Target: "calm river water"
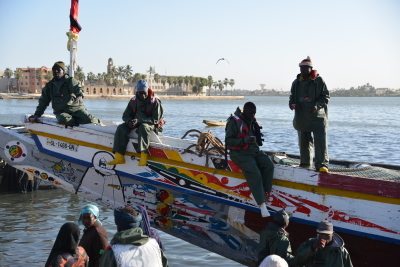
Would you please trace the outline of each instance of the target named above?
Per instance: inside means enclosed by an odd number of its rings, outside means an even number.
[[[27,194],[12,193],[0,195],[0,266],[43,266],[61,225],[68,221],[76,221],[81,207],[88,203],[85,199],[61,190],[42,190]],[[400,98],[336,98],[331,99],[329,106],[329,154],[330,158],[364,162],[370,162],[400,165]],[[223,140],[224,136],[224,127],[209,128],[202,124],[202,119],[217,120],[224,120],[240,106],[249,101],[253,101],[257,107],[257,117],[262,125],[265,140],[263,149],[298,154],[297,134],[292,125],[293,112],[288,108],[288,97],[246,97],[246,100],[205,101],[163,101],[166,124],[164,134],[181,138],[188,129],[212,130],[213,134]],[[237,263],[168,235],[161,233],[167,256],[171,267],[202,266],[244,266]],[[128,100],[112,100],[93,99],[84,101],[88,110],[98,118],[105,120],[122,121],[121,117]],[[20,123],[20,114],[33,113],[38,100],[0,100],[0,124],[13,123]],[[113,219],[112,211],[102,208],[100,216],[110,239],[116,231]],[[46,111],[51,114],[51,107]]]

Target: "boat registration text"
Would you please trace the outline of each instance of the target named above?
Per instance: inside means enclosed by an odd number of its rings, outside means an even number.
[[[61,141],[48,138],[47,139],[47,145],[50,146],[60,148],[71,151],[77,152],[78,150],[79,145],[74,144]]]

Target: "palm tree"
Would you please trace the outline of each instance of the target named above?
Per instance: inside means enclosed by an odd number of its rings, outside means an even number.
[[[104,77],[103,74],[99,73],[96,75],[96,79],[99,85],[104,81]]]
[[[213,84],[213,86],[215,89],[215,95],[217,91],[216,90],[219,85],[219,84],[216,80]]]
[[[224,83],[226,90],[227,88],[227,84],[228,86],[229,82],[228,78],[225,78],[223,82],[223,85]]]
[[[193,88],[194,84],[194,77],[193,76],[189,76],[189,81]]]
[[[4,74],[6,76],[8,80],[7,89],[8,94],[10,90],[9,89],[9,81],[12,76],[13,76],[13,72],[10,68],[6,68]]]
[[[149,70],[146,71],[148,74],[149,72],[150,78],[149,82],[150,80],[150,86],[151,88],[151,83],[152,79],[151,81],[151,75],[155,73],[155,67],[151,67],[150,65]]]
[[[171,86],[174,82],[174,78],[170,76],[168,76],[167,79],[167,81],[169,85],[169,90],[171,90]]]
[[[48,82],[53,79],[53,73],[50,71],[49,70],[45,76],[45,78]]]
[[[134,82],[138,82],[142,77],[143,76],[139,73],[135,73],[133,77]]]
[[[154,79],[156,83],[159,83],[160,81],[160,75],[157,73],[154,74]]]
[[[162,77],[161,82],[163,85],[164,87],[164,91],[165,89],[165,85],[167,81],[164,77],[163,79]]]
[[[176,79],[176,83],[180,86],[178,87],[182,88],[182,85],[184,81],[184,78],[181,76],[180,76]]]
[[[116,74],[117,78],[120,77],[122,82],[119,84],[122,84],[122,86],[125,78],[125,67],[123,66],[118,66],[117,71],[116,69]]]
[[[114,78],[112,82],[112,84],[114,87],[118,87],[118,86],[120,82],[117,78]]]
[[[78,65],[76,71],[74,73],[74,78],[79,81],[81,81],[82,79],[82,75],[84,76],[83,70],[83,68]],[[83,80],[85,78],[83,76]]]
[[[17,81],[18,92],[20,93],[20,85],[19,81],[22,77],[22,75],[23,75],[21,70],[20,69],[16,69],[14,72],[14,76]]]
[[[87,78],[86,78],[89,82],[89,87],[91,87],[91,83],[95,80],[96,77],[94,73],[90,72],[87,74]]]
[[[209,97],[211,94],[211,86],[212,88],[214,81],[213,83],[213,78],[212,76],[208,76],[207,81],[207,85],[209,88]]]
[[[108,87],[109,86],[112,85],[112,75],[107,73],[107,75],[106,73],[103,77],[104,81]]]
[[[125,77],[129,77],[132,76],[133,72],[132,67],[131,65],[126,65],[125,68]]]
[[[189,76],[185,76],[184,79],[184,83],[186,86],[186,92],[188,92],[188,86],[190,82]]]
[[[235,80],[234,79],[230,79],[229,82],[230,87],[231,85],[231,96],[233,92],[233,90],[232,90],[234,83],[235,85]]]
[[[220,90],[220,95],[222,95],[222,91],[224,87],[224,83],[220,81],[219,80],[218,86]]]
[[[37,69],[36,72],[36,78],[38,81],[40,87],[42,87],[43,74],[41,69]]]
[[[146,80],[147,76],[146,74],[141,74],[141,79],[142,79]]]

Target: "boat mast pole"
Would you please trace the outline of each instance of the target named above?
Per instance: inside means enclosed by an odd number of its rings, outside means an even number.
[[[70,52],[70,60],[69,75],[70,77],[74,77],[74,73],[77,67],[77,41],[79,37],[79,32],[80,32],[82,28],[78,22],[79,5],[79,1],[77,0],[71,0],[71,6],[69,18],[70,18],[70,31],[65,34],[68,36],[68,41],[67,48]]]
[[[70,45],[70,60],[69,75],[70,77],[74,77],[74,72],[76,69],[77,61],[76,63],[77,53],[77,41],[73,39],[72,38]]]

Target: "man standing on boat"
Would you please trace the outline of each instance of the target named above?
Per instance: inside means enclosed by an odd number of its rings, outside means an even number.
[[[327,106],[330,98],[328,89],[324,81],[313,67],[310,57],[308,57],[299,63],[300,72],[292,84],[289,105],[290,109],[295,111],[293,122],[293,126],[298,132],[300,151],[300,167],[307,168],[311,168],[313,160],[313,145],[315,150],[315,169],[321,172],[328,172],[328,166],[329,162],[327,133],[328,121],[328,111]]]
[[[58,123],[68,126],[77,126],[80,124],[86,124],[91,123],[100,124],[99,120],[89,113],[83,103],[83,90],[76,79],[68,76],[65,72],[65,66],[64,62],[58,61],[53,65],[52,70],[54,78],[49,82],[45,86],[42,90],[42,94],[39,101],[35,114],[29,117],[30,122],[37,122],[37,119],[42,116],[47,107],[51,101],[53,112],[56,116]]]
[[[295,257],[292,255],[292,251],[289,239],[289,235],[286,229],[289,224],[289,220],[292,214],[282,210],[277,212],[273,216],[273,222],[268,223],[267,227],[261,231],[260,235],[259,252],[258,257],[258,261],[261,262],[268,256],[273,254],[281,257],[287,262],[289,266],[297,266]]]
[[[150,134],[152,130],[157,134],[162,131],[162,127],[164,123],[163,116],[163,108],[159,99],[154,96],[154,92],[149,88],[147,83],[144,79],[137,82],[137,90],[136,94],[129,102],[122,116],[124,123],[120,124],[117,129],[114,138],[113,152],[115,153],[115,159],[107,163],[108,165],[125,164],[125,154],[127,145],[129,141],[129,134],[133,129],[137,129],[138,139],[137,152],[141,153],[139,164],[139,166],[145,166],[147,162],[147,157],[149,152],[148,149],[150,142]]]
[[[272,182],[274,170],[274,165],[268,156],[264,152],[260,150],[259,146],[262,146],[262,135],[260,131],[260,127],[255,117],[256,112],[256,108],[255,104],[251,102],[246,102],[243,108],[243,111],[238,107],[233,116],[228,119],[225,131],[226,132],[225,141],[226,145],[229,149],[230,159],[236,163],[242,170],[245,176],[247,182],[255,200],[260,207],[262,216],[266,217],[270,216],[265,203],[267,200],[266,193],[270,193],[272,186]]]
[[[309,267],[316,267],[320,266],[333,267],[353,267],[348,251],[344,247],[344,240],[337,234],[333,230],[333,224],[326,220],[319,222],[317,230],[318,234],[316,238],[312,238],[300,245],[296,252],[297,263],[302,266]]]

